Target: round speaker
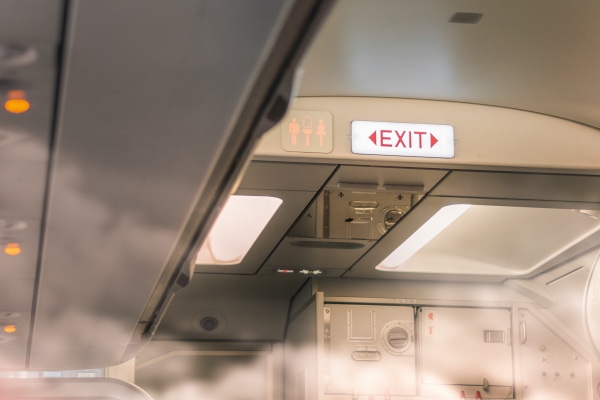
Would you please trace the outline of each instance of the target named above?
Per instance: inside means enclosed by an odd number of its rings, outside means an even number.
[[[206,335],[215,335],[220,333],[224,331],[227,325],[226,319],[223,314],[217,311],[213,310],[204,310],[195,314],[192,318],[192,326],[195,331],[201,334]]]

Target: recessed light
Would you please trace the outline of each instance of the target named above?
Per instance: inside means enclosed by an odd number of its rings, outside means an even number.
[[[241,263],[243,259],[282,203],[282,199],[266,196],[245,196],[235,195],[230,197],[210,231],[197,256],[196,263],[214,265],[232,265]]]

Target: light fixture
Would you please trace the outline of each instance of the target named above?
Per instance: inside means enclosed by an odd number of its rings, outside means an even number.
[[[471,207],[467,204],[457,204],[444,207],[438,211],[435,215],[424,224],[412,235],[406,240],[384,260],[375,268],[381,270],[394,270],[403,264],[454,221]]]
[[[16,114],[20,114],[28,111],[30,107],[30,103],[26,100],[25,96],[25,92],[22,90],[12,90],[7,93],[7,99],[4,105],[5,110],[11,113]]]
[[[588,213],[564,208],[551,208],[489,205],[461,205],[444,206],[408,238],[382,262],[375,268],[386,271],[421,273],[442,273],[472,275],[522,276],[534,272],[540,268],[553,266],[552,262],[560,262],[560,255],[570,250],[574,255],[592,247],[597,241],[592,235],[600,231],[600,221]]]
[[[4,250],[5,254],[12,256],[16,256],[20,254],[22,250],[17,242],[6,243]]]
[[[282,203],[282,199],[265,196],[251,196],[233,195],[229,199],[217,219],[197,256],[196,263],[201,264],[232,265],[240,263],[243,259]]]
[[[14,325],[5,325],[3,329],[4,332],[7,333],[11,334],[16,332],[16,326]]]

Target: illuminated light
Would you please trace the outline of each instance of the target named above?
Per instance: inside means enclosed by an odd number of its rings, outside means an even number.
[[[14,325],[5,325],[3,329],[5,333],[12,333],[16,332],[16,326]]]
[[[23,113],[29,110],[30,104],[25,98],[25,92],[21,90],[12,90],[7,92],[7,100],[5,103],[5,110],[11,113],[18,114]]]
[[[235,195],[230,197],[217,219],[208,236],[201,248],[196,259],[196,264],[230,265],[239,264],[243,259],[282,203],[281,199],[273,197],[261,196],[245,196]]]
[[[472,206],[463,204],[445,206],[441,209],[406,240],[375,268],[381,270],[394,270],[401,266],[424,246],[464,213]]]
[[[4,250],[5,254],[12,256],[15,256],[20,254],[22,250],[19,245],[18,243],[7,243]]]
[[[9,112],[14,114],[18,114],[23,113],[29,110],[30,106],[30,104],[27,100],[21,99],[10,99],[12,100],[7,100],[5,103],[5,110]]]

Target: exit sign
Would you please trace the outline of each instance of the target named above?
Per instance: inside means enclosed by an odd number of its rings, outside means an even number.
[[[413,157],[448,158],[454,157],[454,134],[453,127],[449,125],[441,125],[361,121],[352,121],[352,152],[356,154],[402,156]]]

